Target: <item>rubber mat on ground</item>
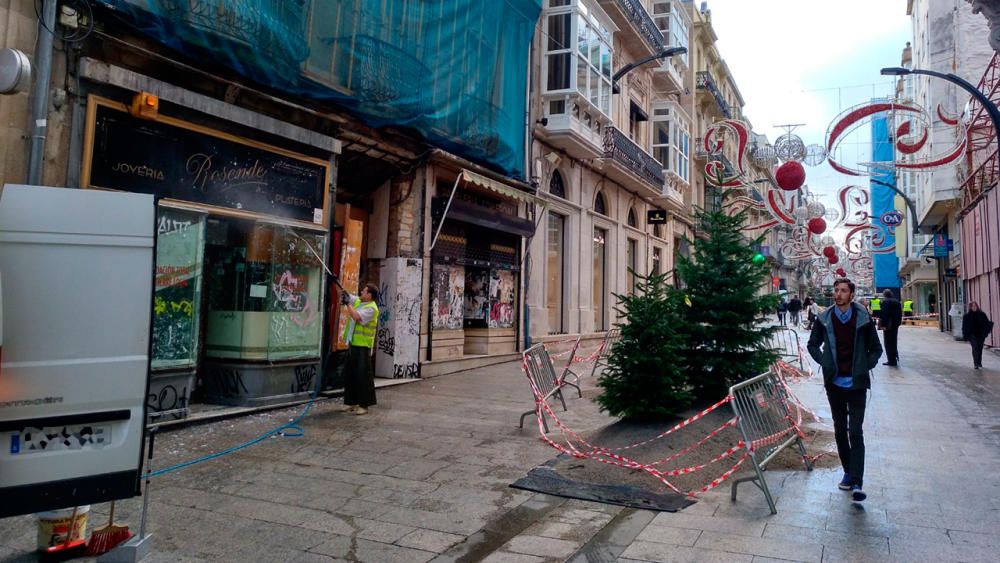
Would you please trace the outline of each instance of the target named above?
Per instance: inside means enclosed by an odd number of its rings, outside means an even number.
[[[592,483],[572,478],[574,467],[573,459],[565,454],[560,455],[543,465],[535,467],[526,475],[509,486],[515,488],[562,497],[592,501],[638,509],[675,512],[696,502],[688,498],[670,491],[663,493],[652,492],[632,485]]]

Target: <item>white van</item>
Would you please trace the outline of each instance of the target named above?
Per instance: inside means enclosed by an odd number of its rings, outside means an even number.
[[[138,493],[144,435],[145,399],[149,378],[149,340],[153,281],[155,200],[149,195],[74,189],[8,185],[0,193],[0,345],[0,518],[130,497]]]

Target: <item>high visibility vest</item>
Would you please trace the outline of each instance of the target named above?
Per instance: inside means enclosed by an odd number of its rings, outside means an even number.
[[[362,324],[357,323],[352,317],[345,327],[343,338],[349,345],[363,347],[372,348],[374,345],[379,312],[377,305],[374,301],[365,303],[361,302],[360,298],[356,298],[353,305],[357,309],[370,308],[374,309],[374,314],[370,322]],[[353,333],[350,332],[353,325]]]
[[[878,298],[872,298],[870,302],[872,311],[880,311],[880,299]]]
[[[912,308],[913,303],[912,300],[905,300],[903,304],[903,312],[913,312],[913,306]]]

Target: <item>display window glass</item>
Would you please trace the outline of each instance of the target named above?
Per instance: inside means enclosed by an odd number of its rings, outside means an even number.
[[[152,338],[152,369],[158,370],[191,367],[197,365],[198,357],[203,264],[202,260],[205,232],[205,216],[166,208],[159,208],[157,219],[156,266]]]
[[[205,351],[207,357],[249,360],[285,360],[320,357],[322,312],[324,308],[323,267],[319,258],[326,253],[325,236],[308,231],[270,224],[211,219],[208,223],[206,249],[208,299]]]

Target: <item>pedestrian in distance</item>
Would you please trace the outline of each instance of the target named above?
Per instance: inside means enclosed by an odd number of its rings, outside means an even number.
[[[380,293],[376,285],[368,283],[362,289],[358,297],[344,291],[341,300],[349,317],[343,336],[345,341],[349,345],[347,364],[344,371],[344,411],[359,415],[367,414],[369,407],[376,404],[376,399],[371,358],[375,340],[379,311],[376,302]]]
[[[790,318],[790,322],[793,327],[797,327],[800,322],[800,313],[803,306],[801,300],[796,296],[793,297],[788,304],[788,311]]]
[[[805,305],[807,313],[807,319],[808,321],[807,330],[812,330],[816,317],[819,313],[819,307],[817,302],[811,298],[807,298],[807,303],[803,305]]]
[[[908,299],[903,302],[903,312],[904,318],[909,318],[913,317],[913,300]]]
[[[863,489],[865,447],[862,429],[866,407],[866,395],[871,386],[870,372],[878,363],[883,351],[873,320],[865,308],[854,302],[855,285],[850,279],[840,278],[834,282],[834,305],[816,317],[807,346],[808,353],[822,368],[824,385],[831,408],[837,447],[844,474],[838,488],[851,492],[850,499],[857,503],[865,500],[867,496]]]
[[[777,314],[778,320],[781,326],[786,326],[786,316],[788,309],[787,303],[783,297],[777,307]]]
[[[881,301],[881,311],[880,326],[883,330],[886,359],[885,365],[892,367],[898,366],[899,357],[898,350],[898,332],[902,323],[903,315],[902,306],[899,300],[895,299],[891,290],[887,289],[883,293],[883,297]]]
[[[963,316],[962,325],[963,336],[969,341],[972,347],[972,352],[975,370],[982,370],[982,356],[985,339],[992,331],[993,327],[993,323],[986,314],[980,308],[977,302],[974,301],[969,303],[967,313]]]

